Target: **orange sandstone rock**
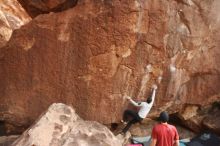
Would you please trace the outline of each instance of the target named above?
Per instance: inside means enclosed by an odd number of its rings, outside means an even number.
[[[162,80],[159,86],[154,106],[150,113],[149,117],[156,117],[161,110],[167,110],[171,113],[183,111],[185,105],[195,105],[200,107],[211,104],[215,101],[219,101],[220,72],[219,31],[220,22],[218,11],[219,1],[215,0],[211,2],[199,0],[193,1],[179,1],[157,0],[139,1],[127,0],[113,1],[81,1],[75,8],[59,13],[52,13],[39,16],[20,29],[15,31],[6,47],[2,48],[3,54],[0,61],[1,66],[0,91],[0,116],[2,120],[19,125],[28,125],[38,117],[52,102],[61,102],[73,105],[81,117],[88,120],[94,120],[104,123],[110,123],[119,122],[123,112],[128,106],[128,102],[121,97],[125,94],[130,95],[136,100],[145,100],[150,94],[152,84],[156,82],[158,76],[162,75]],[[149,73],[146,68],[150,64],[153,70]]]

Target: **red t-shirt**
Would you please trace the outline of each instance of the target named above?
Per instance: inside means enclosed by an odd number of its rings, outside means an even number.
[[[175,140],[179,140],[179,136],[177,132],[177,129],[173,126],[169,124],[158,124],[153,128],[152,135],[153,139],[157,139],[157,141],[156,146],[173,146],[173,145],[175,141]]]

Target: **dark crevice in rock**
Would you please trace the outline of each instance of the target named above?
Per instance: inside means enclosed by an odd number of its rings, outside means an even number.
[[[23,7],[28,13],[32,18],[33,18],[41,14],[46,14],[52,12],[59,12],[72,8],[77,5],[78,0],[66,0],[66,1],[62,3],[57,5],[57,6],[53,8],[49,8],[45,3],[47,3],[42,0],[41,0],[37,3],[39,3],[39,7],[38,8],[35,4],[35,2],[23,0],[19,0],[20,3]]]
[[[118,128],[119,124],[117,123],[111,123],[111,125],[110,130],[113,131],[114,131]]]
[[[147,41],[142,41],[145,43],[153,47],[158,50],[162,50],[161,49],[160,47],[153,44]]]
[[[0,123],[0,136],[4,136],[15,135],[19,135],[23,133],[28,127],[29,126],[16,126],[1,120]]]
[[[0,136],[2,136],[6,134],[5,131],[5,122],[4,121],[0,121]]]

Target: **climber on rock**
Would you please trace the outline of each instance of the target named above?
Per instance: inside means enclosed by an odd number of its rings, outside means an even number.
[[[138,113],[134,111],[130,110],[125,110],[123,117],[123,121],[121,122],[128,122],[124,129],[121,131],[125,134],[129,129],[132,125],[133,124],[137,123],[141,121],[145,118],[146,118],[146,117],[153,105],[154,101],[157,88],[157,85],[153,85],[152,88],[153,89],[152,94],[146,101],[140,102],[138,103],[133,100],[132,99],[130,96],[125,95],[124,98],[128,99],[134,106],[139,107],[141,108],[139,109]]]

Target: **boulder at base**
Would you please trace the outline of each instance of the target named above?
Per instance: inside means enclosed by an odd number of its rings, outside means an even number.
[[[102,125],[97,122],[91,121],[85,121],[80,118],[71,107],[61,103],[56,103],[51,105],[46,113],[42,115],[38,121],[26,131],[22,134],[20,138],[11,145],[14,146],[71,146],[118,146],[122,145],[120,141],[112,134],[108,128]]]

